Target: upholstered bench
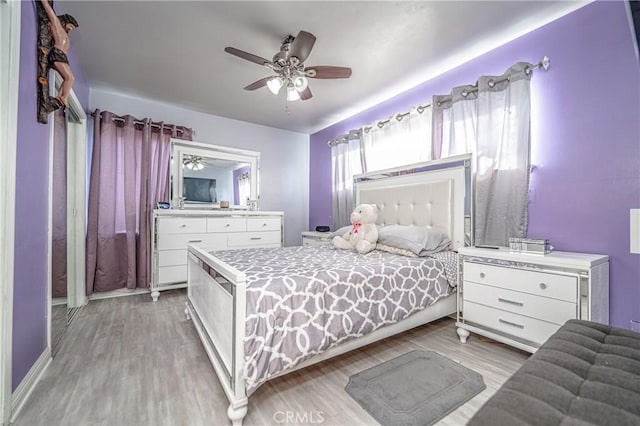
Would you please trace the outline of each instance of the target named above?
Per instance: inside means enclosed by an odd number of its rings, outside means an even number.
[[[485,403],[468,424],[472,426],[529,425],[640,425],[640,333],[581,320],[570,320],[545,342],[505,384]]]

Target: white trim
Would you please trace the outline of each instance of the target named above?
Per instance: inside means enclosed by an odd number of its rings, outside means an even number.
[[[52,360],[50,348],[47,347],[34,364],[17,388],[12,396],[11,405],[11,412],[12,412],[10,421],[11,423],[15,422],[17,416],[24,405],[41,379],[44,372]]]
[[[132,296],[142,294],[147,294],[151,292],[150,289],[142,288],[137,288],[135,289],[118,289],[110,291],[94,293],[87,298],[90,300],[94,300],[107,299],[126,296]]]
[[[46,302],[47,310],[47,349],[51,350],[53,344],[52,339],[52,252],[52,219],[53,201],[52,186],[53,164],[53,145],[55,124],[55,120],[53,116],[49,114],[48,119],[49,132],[48,145],[49,149],[48,154],[48,181],[47,220],[47,296]],[[50,85],[53,78],[49,78]]]
[[[0,195],[0,256],[0,352],[2,361],[0,363],[0,424],[8,424],[11,410],[12,376],[12,327],[13,305],[15,224],[15,203],[17,128],[19,72],[20,60],[21,2],[17,0],[1,0],[0,5],[0,51],[4,53],[0,57]]]

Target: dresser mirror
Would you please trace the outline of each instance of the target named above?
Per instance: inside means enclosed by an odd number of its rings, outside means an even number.
[[[171,167],[170,184],[171,208],[196,209],[257,209],[258,191],[259,152],[239,149],[178,139],[171,139]]]

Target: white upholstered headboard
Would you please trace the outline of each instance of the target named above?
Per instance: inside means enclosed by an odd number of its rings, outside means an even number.
[[[471,190],[469,168],[471,155],[464,155],[441,160],[416,164],[401,168],[396,168],[359,175],[354,178],[355,204],[376,204],[379,210],[378,224],[384,226],[394,224],[424,226],[442,231],[448,235],[452,242],[453,248],[463,247],[465,243],[465,229],[471,229]],[[468,208],[465,215],[465,203]]]

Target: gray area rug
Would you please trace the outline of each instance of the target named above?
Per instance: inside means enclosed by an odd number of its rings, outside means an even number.
[[[486,386],[481,375],[443,356],[431,351],[413,351],[351,376],[345,389],[362,407],[382,425],[432,425],[485,389]]]

